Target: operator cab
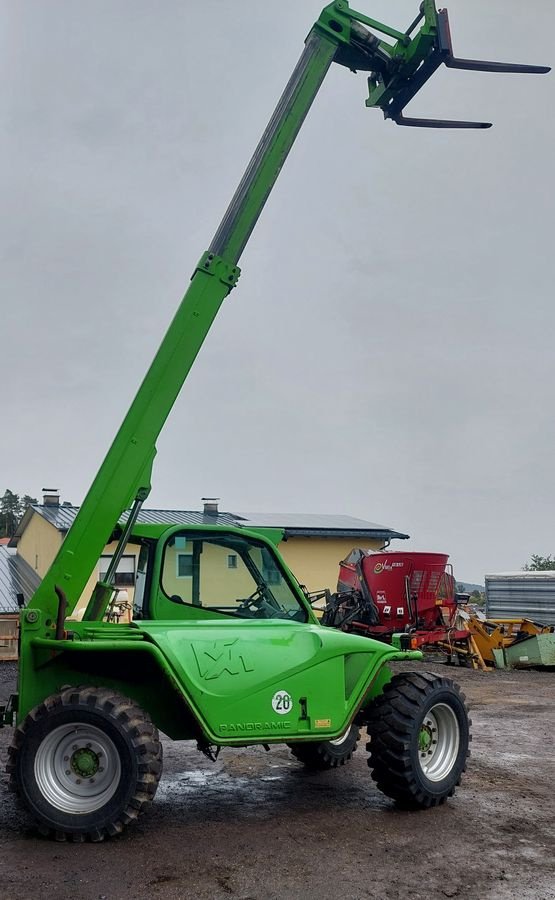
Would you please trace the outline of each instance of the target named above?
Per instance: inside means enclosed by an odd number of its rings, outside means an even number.
[[[276,619],[307,623],[309,615],[281,566],[280,562],[265,542],[233,533],[183,530],[171,534],[159,549],[155,574],[158,585],[158,601],[170,612],[172,606],[171,616],[180,617],[177,607],[187,607],[191,613],[203,611],[212,618],[216,614],[246,619]],[[188,619],[186,609],[181,609]]]

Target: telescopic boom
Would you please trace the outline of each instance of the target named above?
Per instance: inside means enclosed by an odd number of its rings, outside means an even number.
[[[404,118],[403,109],[442,63],[449,67],[483,71],[544,73],[548,68],[456,59],[453,54],[446,10],[437,12],[433,0],[424,0],[416,19],[403,33],[351,9],[345,0],[339,0],[325,7],[306,39],[305,47],[208,250],[201,257],[193,273],[189,287],[153,361],[58,554],[29,605],[58,620],[57,636],[62,637],[65,616],[72,613],[104,548],[129,509],[108,574],[97,585],[85,611],[85,619],[101,620],[114,593],[113,583],[117,566],[141,507],[149,492],[157,439],[221,305],[239,277],[238,261],[304,120],[332,62],[369,73],[367,106],[380,108],[385,116],[398,124],[429,127],[488,128],[489,123]]]

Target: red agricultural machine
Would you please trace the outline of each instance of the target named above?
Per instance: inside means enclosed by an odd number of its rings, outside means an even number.
[[[440,553],[393,551],[375,552],[355,548],[340,565],[337,593],[326,595],[326,606],[322,619],[323,624],[354,633],[380,639],[407,649],[439,649],[456,651],[454,645],[466,644],[471,636],[468,630],[456,627],[458,602],[468,599],[467,595],[456,595],[456,585],[448,555]]]
[[[444,653],[450,662],[459,662],[487,672],[491,668],[552,666],[555,652],[555,626],[539,623],[526,618],[506,619],[488,619],[468,606],[469,594],[456,593],[456,584],[447,554],[397,551],[382,552],[354,549],[340,565],[337,593],[327,591],[311,596],[312,601],[325,598],[326,604],[321,621],[326,625],[351,633],[363,635],[389,643],[402,650],[424,650]]]

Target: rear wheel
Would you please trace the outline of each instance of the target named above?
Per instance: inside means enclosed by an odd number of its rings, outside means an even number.
[[[379,789],[404,807],[427,808],[441,804],[454,793],[464,771],[469,753],[470,725],[464,696],[456,684],[449,679],[430,673],[412,673],[395,675],[371,707],[368,727],[370,756],[368,764]]]
[[[105,688],[84,687],[67,689],[48,698],[31,712],[17,729],[9,753],[10,787],[17,792],[36,820],[40,831],[61,840],[98,840],[120,833],[124,827],[134,821],[154,797],[162,769],[162,750],[157,730],[147,714],[130,699]]]
[[[360,734],[359,728],[355,725],[351,725],[340,737],[334,740],[315,742],[301,742],[288,744],[292,754],[309,768],[322,770],[334,768],[344,765],[352,756],[356,749]]]

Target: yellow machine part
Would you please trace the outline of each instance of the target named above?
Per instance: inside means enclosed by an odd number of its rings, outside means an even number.
[[[471,633],[473,641],[484,662],[495,666],[494,649],[503,649],[511,645],[524,634],[531,636],[550,632],[550,627],[539,625],[528,619],[492,619],[483,621],[471,614],[466,626]]]

